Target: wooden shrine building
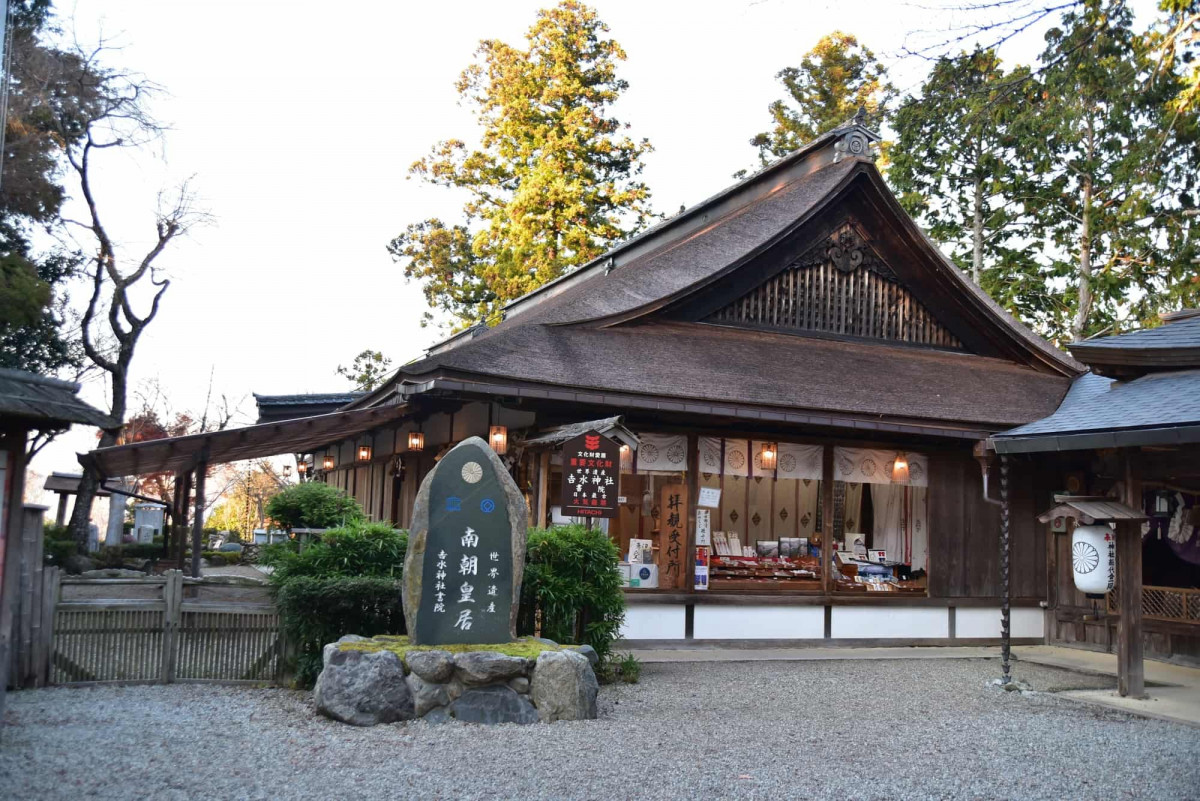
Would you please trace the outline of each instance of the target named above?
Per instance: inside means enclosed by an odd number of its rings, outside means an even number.
[[[97,450],[83,460],[107,477],[143,470],[192,470],[203,462],[294,452],[310,476],[353,494],[373,517],[407,526],[420,480],[452,445],[473,434],[490,438],[525,490],[535,524],[561,523],[562,445],[570,431],[601,430],[622,444],[619,515],[601,524],[621,550],[629,607],[623,635],[628,641],[990,643],[1000,637],[1000,516],[994,467],[975,458],[975,447],[991,436],[1051,415],[1084,367],[1016,322],[959,271],[903,212],[873,162],[874,133],[852,120],[759,172],[508,305],[502,323],[473,328],[435,345],[376,389],[330,413],[287,420],[266,416],[275,396],[258,397],[268,422],[251,428]],[[1053,499],[1029,471],[1011,476],[1012,632],[1015,642],[1043,642],[1047,593],[1046,528],[1034,519]],[[682,509],[678,526],[668,523],[667,507]]]

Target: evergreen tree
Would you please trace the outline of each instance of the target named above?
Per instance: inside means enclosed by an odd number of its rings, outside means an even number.
[[[750,142],[758,151],[760,165],[765,165],[795,150],[825,132],[851,119],[859,107],[866,108],[868,125],[878,130],[886,120],[889,104],[896,91],[886,78],[886,72],[871,50],[861,45],[854,35],[836,31],[823,37],[803,58],[798,67],[785,67],[776,76],[786,90],[787,96],[770,104],[769,111],[774,127],[753,137]]]
[[[381,352],[368,349],[359,353],[354,359],[350,367],[339,365],[335,372],[351,381],[357,391],[369,392],[382,383],[391,372],[391,359],[387,357]]]
[[[609,115],[609,109],[628,85],[616,75],[616,66],[626,55],[593,10],[575,0],[566,0],[552,9],[540,11],[522,49],[494,40],[481,42],[476,61],[462,73],[456,87],[465,102],[473,106],[482,131],[480,146],[473,150],[457,138],[444,141],[411,167],[411,173],[434,185],[464,189],[469,195],[461,222],[448,224],[437,218],[411,224],[387,246],[410,279],[420,280],[430,307],[450,315],[456,326],[496,322],[502,305],[594,258],[646,222],[649,216],[647,187],[637,179],[650,144],[632,140],[621,132],[626,126]]]
[[[1025,66],[1006,72],[994,51],[980,49],[936,61],[918,96],[905,99],[891,121],[896,134],[888,177],[903,205],[971,278],[1013,313],[1031,322],[1055,318],[1061,301],[1038,280],[1039,269],[1034,250],[1028,247],[1029,219],[1023,208],[1028,170],[1023,167],[1029,147],[1023,117],[1031,72]]]
[[[63,150],[82,135],[81,121],[98,98],[74,79],[84,67],[77,55],[46,44],[45,37],[54,32],[49,0],[26,0],[9,4],[10,62],[8,111],[5,127],[3,174],[0,183],[0,366],[50,374],[79,364],[83,355],[79,342],[64,332],[67,322],[63,285],[75,274],[82,260],[78,254],[62,250],[38,251],[30,241],[35,230],[54,230],[65,195],[61,169]]]
[[[1181,218],[1181,208],[1195,207],[1197,135],[1195,117],[1170,106],[1183,87],[1178,72],[1158,72],[1147,39],[1133,31],[1131,11],[1123,4],[1088,0],[1049,32],[1035,96],[1041,102],[1029,111],[1025,136],[1032,147],[1028,178],[1033,187],[1027,206],[1035,218],[1034,241],[1048,246],[1043,284],[1062,288],[1064,313],[1051,323],[1050,334],[1060,340],[1080,338],[1119,327],[1130,317],[1147,324],[1171,296],[1171,286],[1194,251]]]

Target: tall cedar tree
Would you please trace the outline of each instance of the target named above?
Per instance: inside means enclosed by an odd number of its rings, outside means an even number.
[[[974,280],[1013,313],[1029,321],[1052,319],[1061,313],[1059,298],[1040,282],[1027,280],[1040,269],[1028,244],[1029,220],[1023,209],[1027,171],[1021,164],[1029,147],[1020,137],[1030,71],[1023,66],[1006,73],[994,51],[980,49],[937,60],[917,97],[906,97],[891,122],[896,134],[888,177],[903,205]]]
[[[438,143],[429,156],[414,163],[410,173],[434,185],[464,189],[469,194],[461,222],[450,225],[437,218],[411,224],[387,246],[409,279],[420,280],[431,308],[450,314],[455,327],[497,322],[502,305],[591,260],[647,222],[649,191],[639,179],[642,158],[651,148],[646,139],[637,143],[621,132],[628,127],[609,115],[609,108],[628,86],[615,72],[625,53],[591,7],[569,0],[540,13],[526,35],[526,50],[494,40],[482,41],[474,63],[463,72],[455,88],[473,108],[483,132],[478,150],[455,138]]]
[[[34,248],[31,237],[38,229],[54,231],[65,195],[61,170],[63,147],[81,137],[81,123],[97,99],[91,92],[78,92],[72,78],[81,69],[78,55],[48,46],[42,36],[53,32],[49,0],[27,0],[9,3],[10,51],[9,91],[2,178],[0,182],[0,366],[48,374],[78,366],[82,356],[80,344],[67,333],[64,284],[73,276],[83,259],[77,254],[61,249],[42,251]]]
[[[1194,254],[1179,210],[1195,205],[1197,151],[1195,118],[1170,107],[1184,84],[1176,71],[1158,72],[1148,39],[1133,32],[1131,11],[1123,4],[1089,0],[1078,11],[1064,15],[1061,27],[1049,31],[1035,98],[1041,102],[1029,109],[1025,137],[1032,146],[1029,179],[1034,186],[1027,206],[1036,219],[1033,237],[1049,246],[1042,283],[1062,287],[1067,312],[1051,323],[1049,334],[1060,341],[1080,338],[1120,327],[1127,316],[1150,324],[1164,305],[1171,305],[1172,283],[1195,269],[1189,263]]]
[[[798,67],[785,67],[776,76],[787,91],[787,96],[770,104],[769,110],[773,123],[772,128],[753,137],[750,142],[758,151],[760,164],[765,166],[853,117],[860,107],[865,108],[869,126],[879,129],[887,118],[888,106],[895,94],[895,89],[886,79],[886,72],[871,50],[861,45],[854,35],[837,31],[825,36],[806,54]]]

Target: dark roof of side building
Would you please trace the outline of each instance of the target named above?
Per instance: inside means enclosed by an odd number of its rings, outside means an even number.
[[[117,428],[121,424],[108,415],[80,400],[77,395],[80,389],[79,384],[12,369],[0,369],[0,416],[17,418],[27,421],[32,428],[55,428],[74,423],[90,425],[105,429]]]
[[[998,452],[1026,452],[1177,444],[1200,441],[1200,369],[1194,370],[1151,373],[1129,381],[1120,381],[1090,372],[1076,379],[1058,409],[1047,417],[996,435],[991,439]]]
[[[342,392],[340,393],[318,393],[279,395],[269,395],[254,393],[254,397],[259,410],[258,423],[262,423],[316,416],[333,412],[364,395],[364,392]]]
[[[1075,354],[1087,361],[1092,371],[1077,378],[1058,409],[1050,416],[993,436],[992,442],[998,452],[1022,452],[1180,444],[1200,441],[1200,311],[1188,310],[1164,316],[1166,324],[1153,328],[1075,343],[1070,347]]]
[[[1126,377],[1151,371],[1200,367],[1200,310],[1187,310],[1167,317],[1168,323],[1157,327],[1070,344],[1073,355],[1090,365],[1095,372],[1116,377]]]

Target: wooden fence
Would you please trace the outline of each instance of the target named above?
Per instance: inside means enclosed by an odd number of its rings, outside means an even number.
[[[59,684],[198,682],[245,683],[281,683],[286,654],[278,615],[262,586],[250,581],[219,577],[192,579],[175,570],[158,577],[98,579],[85,579],[62,576],[56,568],[46,568],[41,619],[53,622],[43,633],[44,645],[30,654],[30,669],[14,687]]]

